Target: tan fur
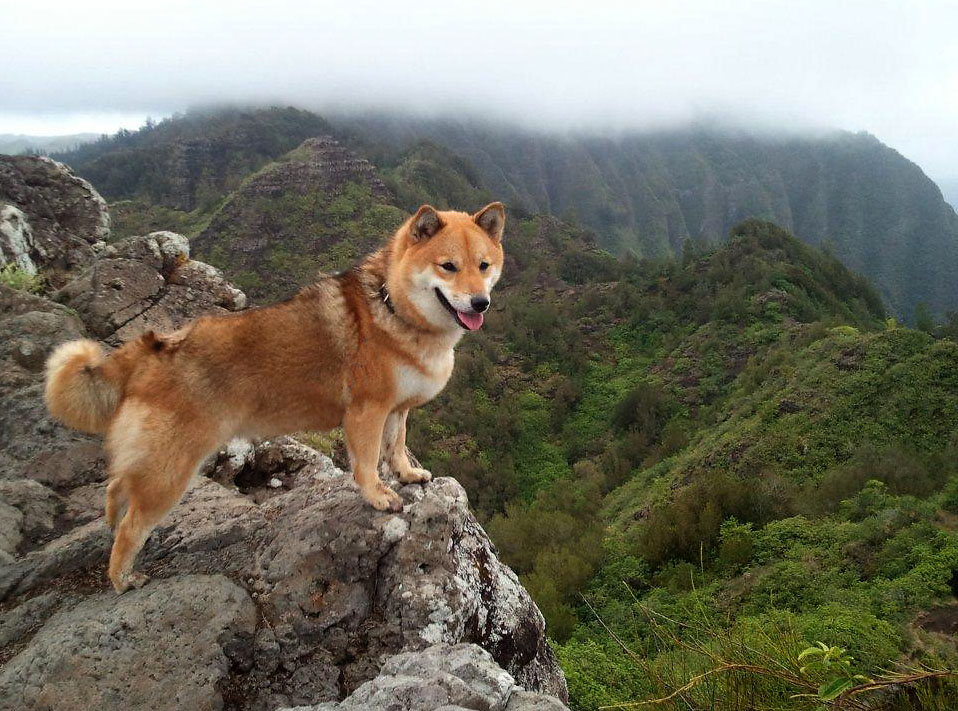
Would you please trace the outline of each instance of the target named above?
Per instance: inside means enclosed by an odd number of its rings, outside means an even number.
[[[473,215],[422,208],[399,229],[387,245],[350,272],[322,279],[285,303],[222,316],[200,318],[169,335],[146,334],[104,358],[96,342],[78,341],[62,345],[48,359],[47,399],[51,413],[68,425],[91,432],[105,432],[111,480],[107,488],[106,519],[116,530],[109,575],[118,592],[143,583],[146,577],[132,572],[132,565],[149,532],[177,502],[203,459],[232,437],[269,437],[293,431],[326,430],[342,425],[356,483],[369,503],[379,510],[401,511],[402,499],[379,479],[378,464],[383,459],[404,483],[429,481],[429,471],[413,466],[405,450],[407,411],[433,398],[445,386],[453,368],[453,349],[463,332],[456,318],[435,294],[437,288],[454,310],[469,313],[471,297],[487,297],[504,264],[501,240],[505,216],[502,204],[494,203]],[[442,267],[448,262],[456,265],[454,273]]]

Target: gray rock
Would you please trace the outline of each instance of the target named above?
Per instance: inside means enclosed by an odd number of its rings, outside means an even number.
[[[0,286],[0,384],[0,480],[15,479],[33,479],[54,488],[69,486],[80,480],[88,481],[102,477],[102,447],[100,441],[63,428],[48,416],[43,399],[43,363],[51,350],[61,342],[86,335],[83,325],[76,316],[66,308],[41,297]]]
[[[169,232],[157,232],[144,236],[132,237],[110,246],[91,268],[57,292],[55,298],[78,312],[85,325],[99,338],[112,345],[119,345],[150,329],[160,332],[170,332],[198,316],[241,309],[247,304],[245,295],[226,281],[218,270],[208,265],[188,259],[189,245],[183,236]]]
[[[377,676],[362,685],[340,703],[327,703],[283,711],[457,711],[463,709],[474,711],[561,711],[567,708],[555,697],[525,691],[516,685],[514,679],[498,666],[487,651],[473,644],[435,645],[418,652],[398,654],[388,659]]]
[[[257,442],[241,439],[232,440],[221,450],[204,471],[205,475],[226,486],[235,486],[258,503],[298,486],[342,476],[343,472],[334,466],[329,458],[289,437],[281,437],[274,439]]]
[[[0,501],[0,563],[4,562],[9,563],[13,561],[22,539],[23,515],[17,508],[3,501]]]
[[[30,479],[0,481],[0,500],[18,509],[23,514],[22,531],[24,536],[34,541],[46,536],[53,531],[59,507],[59,498],[54,491],[38,482]]]
[[[39,626],[45,618],[56,606],[58,602],[58,596],[53,592],[49,592],[32,598],[13,608],[0,613],[0,647],[19,641],[33,629]]]
[[[102,518],[76,528],[51,542],[39,550],[33,551],[12,563],[0,566],[0,600],[12,596],[30,592],[45,584],[49,585],[66,575],[102,565],[107,559],[112,542],[112,535]]]
[[[33,638],[28,647],[0,670],[0,709],[45,709],[60,711],[118,708],[214,710],[222,708],[222,696],[218,685],[227,678],[231,664],[223,648],[234,636],[251,633],[256,623],[256,608],[244,590],[222,576],[183,576],[173,580],[160,581],[119,598],[111,592],[91,596],[73,608],[56,613]]]
[[[377,673],[378,659],[405,649],[420,649],[438,643],[474,642],[489,650],[499,664],[525,686],[565,697],[565,681],[545,638],[544,619],[512,571],[498,560],[485,533],[471,515],[463,488],[452,479],[440,478],[425,486],[413,485],[401,489],[408,506],[402,514],[384,514],[367,507],[351,483],[337,479],[294,490],[266,502],[262,507],[272,524],[262,530],[256,572],[266,588],[262,601],[266,620],[291,622],[298,636],[324,646],[341,633],[348,649],[362,643],[366,654],[343,665],[347,689]]]
[[[0,205],[0,267],[11,262],[18,268],[32,275],[37,274],[37,268],[30,253],[35,253],[37,249],[32,230],[25,214],[14,205]]]
[[[0,155],[0,252],[6,255],[0,261],[13,259],[29,270],[26,260],[42,273],[50,286],[59,287],[73,274],[93,263],[98,246],[109,238],[110,220],[106,203],[88,182],[74,175],[67,166],[45,157]]]

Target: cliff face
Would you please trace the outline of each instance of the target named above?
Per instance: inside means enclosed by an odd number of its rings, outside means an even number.
[[[565,681],[545,638],[543,617],[471,514],[463,489],[449,477],[399,489],[407,505],[401,514],[383,514],[366,506],[348,476],[324,456],[290,439],[253,445],[234,442],[193,481],[185,497],[148,540],[138,564],[153,578],[144,588],[116,597],[105,578],[112,536],[101,515],[105,477],[100,441],[62,429],[47,417],[42,401],[42,372],[46,354],[62,340],[88,335],[113,345],[145,328],[172,328],[191,316],[245,308],[244,296],[211,267],[190,259],[185,238],[158,232],[110,245],[89,269],[46,298],[0,287],[0,391],[4,404],[0,420],[0,709],[274,709],[281,706],[343,702],[342,708],[379,708],[357,700],[383,697],[401,675],[407,706],[389,708],[428,709],[451,703],[474,709],[562,708],[558,703],[520,689],[566,697]]]
[[[364,253],[378,246],[385,235],[397,227],[403,214],[389,204],[390,194],[371,164],[342,147],[330,137],[307,139],[303,144],[250,177],[214,216],[209,225],[193,242],[197,254],[220,266],[254,298],[263,300],[287,297],[304,285],[315,281],[317,270],[332,271],[348,267]]]
[[[911,319],[917,302],[926,302],[938,313],[958,307],[958,286],[952,276],[958,268],[958,218],[935,184],[914,164],[870,135],[839,132],[807,136],[776,136],[717,130],[684,130],[624,134],[615,138],[528,132],[514,128],[447,121],[420,121],[398,118],[365,119],[351,117],[336,129],[351,133],[360,145],[393,145],[398,151],[420,140],[433,141],[466,158],[479,174],[483,186],[499,197],[529,210],[577,220],[595,232],[601,245],[617,253],[628,249],[646,257],[680,253],[686,239],[725,242],[732,227],[750,216],[772,221],[810,244],[827,244],[846,265],[872,279],[896,314]]]

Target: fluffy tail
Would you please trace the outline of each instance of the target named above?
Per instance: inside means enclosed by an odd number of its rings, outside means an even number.
[[[88,340],[77,340],[61,344],[49,357],[46,364],[46,382],[45,395],[48,408],[52,416],[72,428],[90,433],[104,433],[119,402],[126,379],[116,367],[107,367],[109,359],[96,341]]]

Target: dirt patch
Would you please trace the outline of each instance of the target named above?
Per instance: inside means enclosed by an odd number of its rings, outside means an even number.
[[[920,628],[929,631],[953,636],[958,635],[958,602],[950,605],[935,608],[924,613],[918,617],[915,624]]]

